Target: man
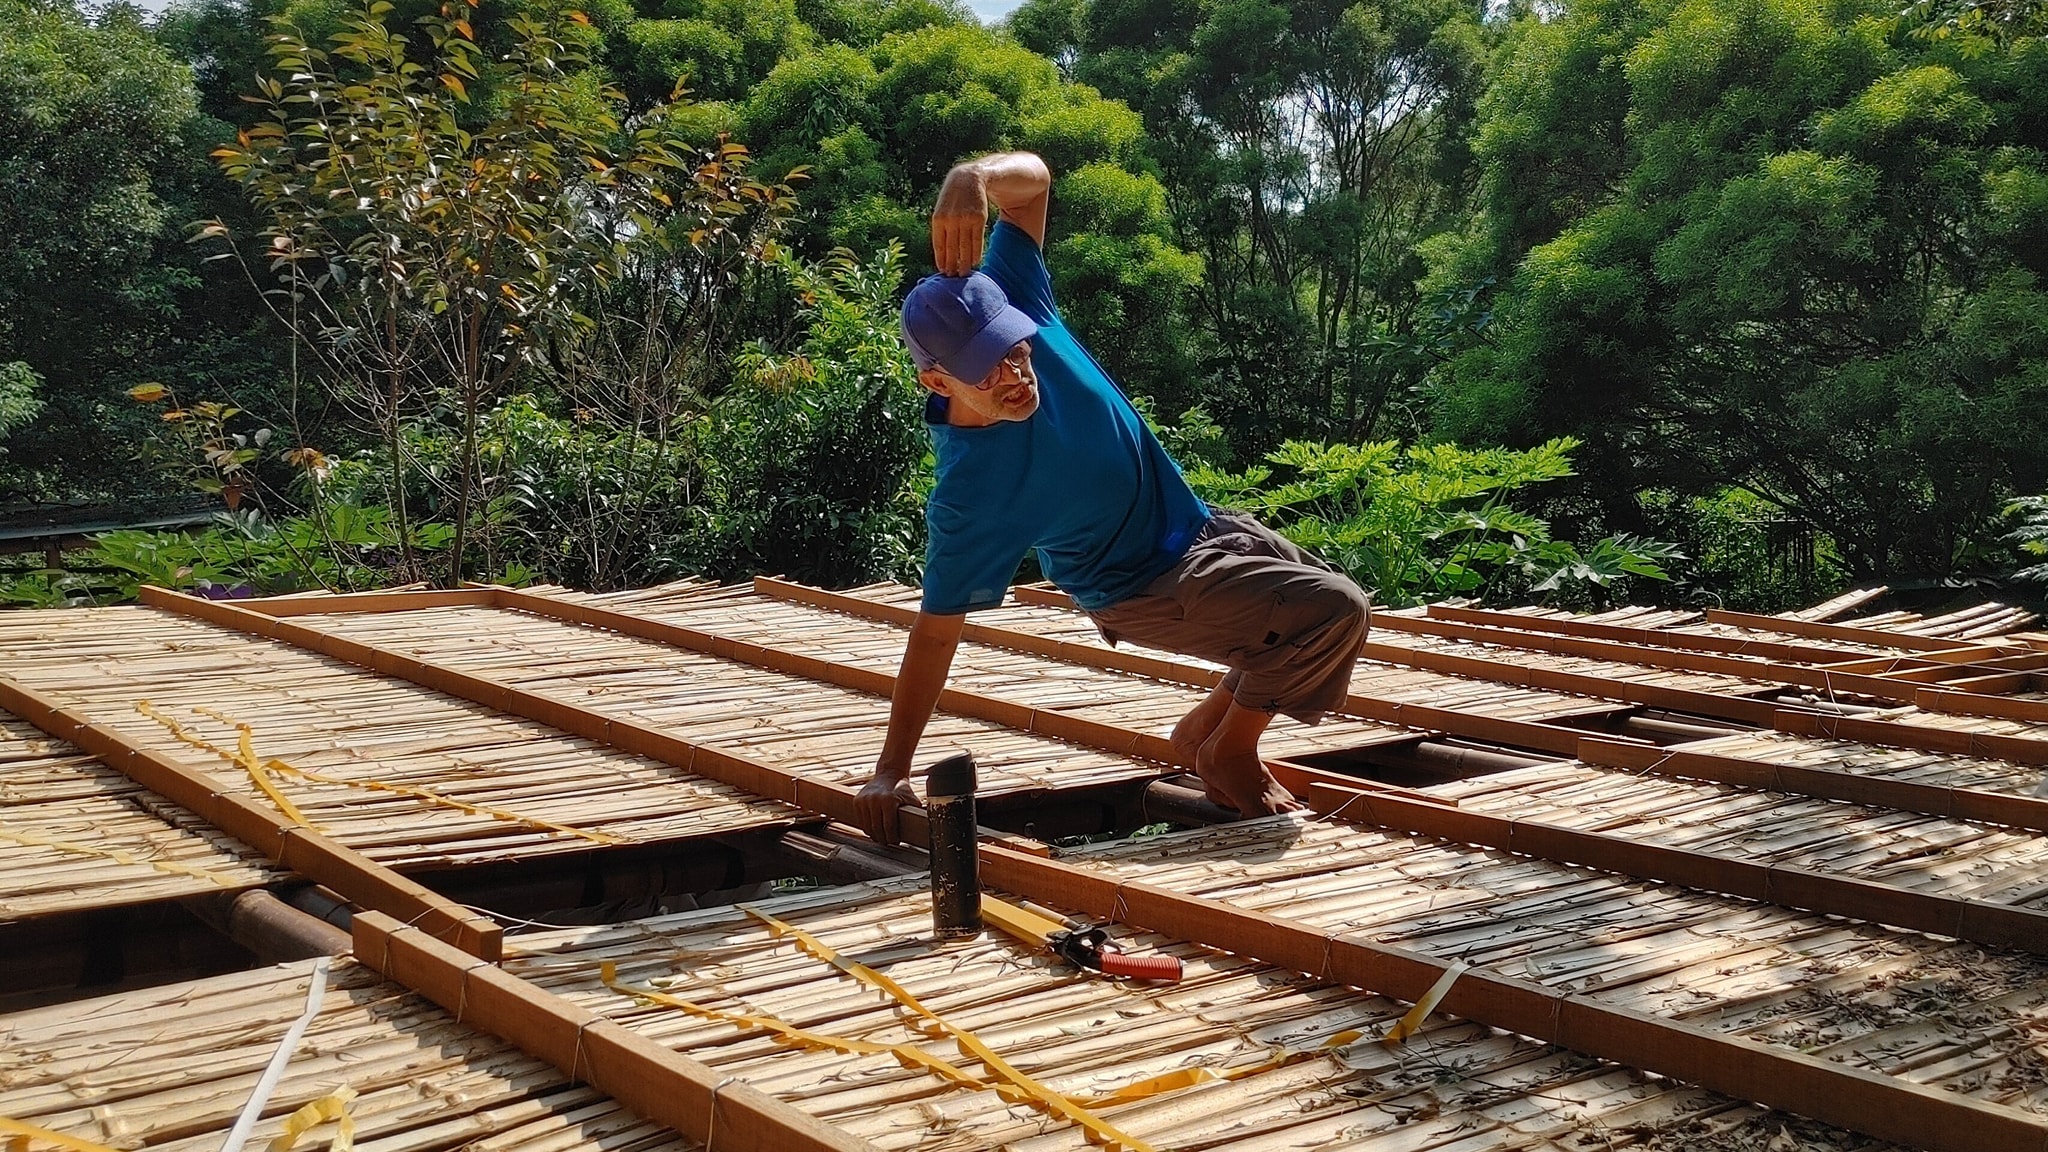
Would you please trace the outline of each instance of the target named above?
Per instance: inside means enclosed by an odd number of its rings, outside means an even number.
[[[938,274],[917,284],[904,304],[903,330],[928,396],[926,417],[937,457],[937,480],[927,508],[929,540],[922,606],[909,635],[875,776],[858,795],[862,823],[877,840],[897,842],[899,805],[920,803],[909,781],[912,758],[945,683],[968,610],[998,606],[1026,551],[1037,549],[1044,574],[1071,594],[1114,644],[1119,637],[1219,662],[1233,671],[1175,727],[1171,740],[1182,761],[1195,767],[1211,799],[1251,816],[1302,808],[1263,766],[1257,743],[1277,711],[1312,724],[1343,700],[1367,624],[1367,597],[1343,575],[1245,516],[1208,508],[1191,490],[1131,405],[1060,321],[1042,255],[1052,175],[1037,155],[1010,152],[963,163],[948,172],[934,211],[931,234]],[[993,233],[986,231],[990,203],[1000,212]]]

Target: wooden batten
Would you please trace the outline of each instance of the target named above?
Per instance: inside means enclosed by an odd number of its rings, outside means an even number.
[[[1771,631],[1817,639],[1829,639],[1912,651],[1939,652],[1968,648],[2003,652],[2013,647],[2004,637],[1974,642],[1920,635],[1894,630],[1763,615],[1712,608],[1707,613],[1707,622],[1762,631]]]
[[[1659,647],[1693,650],[1764,659],[1818,664],[1867,658],[1868,652],[1793,643],[1756,636],[1731,636],[1591,621],[1568,615],[1543,615],[1431,604],[1426,611],[1431,618],[1492,627],[1556,633]]]

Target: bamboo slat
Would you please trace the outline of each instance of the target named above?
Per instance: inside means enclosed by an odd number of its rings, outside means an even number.
[[[285,875],[256,852],[206,824],[188,811],[147,791],[104,763],[10,716],[0,713],[0,924],[56,913],[247,889],[271,883]]]
[[[2048,1116],[2048,1069],[2034,1051],[2036,1034],[2048,1026],[2048,960],[1848,922],[1446,843],[1335,824],[1277,817],[1224,828],[1073,851],[1067,862],[1325,931],[1354,933],[1596,999],[1617,1008],[1686,1021],[1717,1033],[1803,1050],[1825,1042],[1833,1059],[2040,1116]]]
[[[795,810],[647,759],[280,644],[141,607],[0,615],[0,658],[20,682],[52,695],[139,745],[201,768],[263,804],[269,803],[236,765],[184,742],[135,707],[145,699],[195,736],[232,752],[237,722],[249,725],[256,754],[348,783],[320,783],[283,776],[278,784],[315,826],[374,860],[410,870],[589,850],[591,840],[500,817],[509,813],[634,842],[671,841],[786,823]],[[415,796],[364,787],[371,782],[389,783],[493,810],[501,815],[458,811]]]
[[[449,1013],[345,958],[334,962],[318,1012],[289,1062],[246,1147],[264,1150],[296,1109],[338,1089],[352,1089],[357,1146],[368,1152],[436,1152],[459,1147],[494,1152],[678,1152],[696,1147],[503,1041],[456,1022]],[[306,961],[0,1017],[0,1115],[112,1148],[175,1152],[216,1152],[286,1032],[305,1007],[312,962]],[[338,1129],[331,1123],[313,1129],[293,1146],[301,1152],[323,1152]],[[30,1139],[30,1152],[45,1152],[50,1146]]]
[[[1638,1126],[1639,1134],[1692,1132],[1718,1116],[1730,1125],[1766,1123],[1752,1110],[1672,1082],[1657,1082],[1568,1052],[1439,1017],[1403,1047],[1385,1048],[1375,1039],[1408,1006],[1156,935],[1126,935],[1126,946],[1181,956],[1188,975],[1176,986],[1143,986],[1086,978],[999,935],[939,948],[932,943],[922,876],[902,880],[783,897],[757,906],[893,979],[953,1026],[970,1030],[1019,1069],[1062,1094],[1101,1098],[1151,1078],[1191,1070],[1263,1070],[1091,1108],[1101,1119],[1155,1148],[1259,1152],[1339,1146],[1371,1152],[1416,1149],[1568,1149],[1616,1128]],[[506,959],[507,970],[798,1106],[881,1147],[952,1152],[993,1148],[1079,1152],[1090,1145],[1077,1126],[990,1090],[950,1082],[888,1054],[858,1055],[779,1042],[764,1031],[623,995],[601,981],[600,964],[615,963],[620,987],[649,987],[717,1011],[763,1017],[838,1037],[912,1046],[986,1076],[951,1040],[924,1032],[896,1002],[780,940],[742,910],[719,909],[617,926],[520,937]],[[1364,1034],[1331,1052],[1318,1051],[1332,1036],[1353,1029]]]

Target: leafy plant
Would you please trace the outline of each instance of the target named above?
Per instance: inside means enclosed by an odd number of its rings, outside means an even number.
[[[866,263],[842,249],[816,265],[785,257],[781,261],[807,322],[807,335],[796,352],[784,355],[758,347],[740,359],[745,377],[712,407],[701,430],[700,451],[705,486],[693,530],[681,545],[680,564],[726,578],[770,571],[837,586],[911,574],[921,554],[922,518],[915,493],[917,468],[927,452],[914,373],[897,332],[894,300],[903,275],[902,250],[894,244]]]
[[[2020,569],[2011,574],[2013,579],[2048,584],[2048,496],[2034,496],[2015,500],[2005,509],[2007,516],[2019,519],[2018,527],[2004,538],[2015,546],[2023,556],[2042,561]]]
[[[1524,592],[1567,594],[1607,588],[1630,577],[1667,581],[1666,563],[1683,557],[1675,546],[1628,535],[1609,536],[1584,548],[1551,537],[1548,522],[1511,506],[1507,498],[1525,488],[1572,475],[1569,453],[1577,443],[1564,437],[1527,450],[1466,449],[1446,444],[1402,446],[1393,441],[1353,445],[1289,441],[1265,457],[1267,463],[1236,474],[1200,466],[1187,473],[1191,484],[1208,500],[1253,511],[1298,543],[1341,565],[1382,603],[1401,606],[1452,596],[1498,596]]]
[[[420,42],[392,30],[388,0],[367,0],[322,49],[284,18],[271,42],[274,75],[259,80],[261,119],[215,155],[263,213],[260,258],[235,245],[227,225],[211,222],[199,235],[229,241],[233,255],[264,261],[276,283],[267,296],[343,398],[363,409],[382,435],[392,475],[391,502],[406,568],[419,571],[410,544],[405,423],[429,418],[450,426],[457,450],[438,483],[454,534],[441,579],[460,581],[474,523],[485,509],[480,459],[482,420],[519,381],[588,337],[594,323],[579,306],[592,288],[611,283],[645,250],[676,243],[710,245],[789,197],[787,184],[764,185],[746,178],[746,149],[723,140],[701,155],[677,106],[661,105],[627,125],[619,118],[624,96],[597,83],[587,64],[595,35],[582,13],[552,5],[512,10],[495,57],[478,36],[472,0],[453,0],[419,20]]]

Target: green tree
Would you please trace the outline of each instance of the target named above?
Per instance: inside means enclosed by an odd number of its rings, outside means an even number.
[[[1418,243],[1459,223],[1468,179],[1464,139],[1487,37],[1477,6],[1449,0],[1283,3],[1272,0],[1189,0],[1141,5],[1124,0],[1030,0],[1008,25],[1022,42],[1065,63],[1074,77],[1143,111],[1148,155],[1160,166],[1174,241],[1203,258],[1205,270],[1189,309],[1204,400],[1243,453],[1255,455],[1291,434],[1367,437],[1414,380],[1413,336],[1420,314]]]
[[[1440,433],[1516,444],[1565,433],[1583,436],[1596,516],[1624,528],[1641,522],[1636,493],[1654,487],[1699,496],[1738,483],[1838,540],[1854,575],[1945,574],[1984,563],[2003,500],[2048,486],[2048,251],[2048,40],[1921,35],[1888,4],[1776,0],[1631,2],[1584,0],[1550,20],[1519,25],[1480,113],[1486,211],[1462,242],[1435,251],[1445,282],[1495,274],[1502,284],[1491,335],[1438,376]]]
[[[194,141],[194,92],[188,69],[151,41],[133,9],[113,8],[94,21],[69,4],[0,0],[0,237],[0,362],[15,430],[0,483],[0,499],[125,495],[134,491],[129,460],[148,418],[122,395],[166,348],[178,316],[181,294],[196,282],[190,265],[177,257],[182,223],[175,178]],[[40,415],[30,421],[22,404],[33,377]]]
[[[788,198],[788,188],[748,180],[745,149],[722,143],[700,158],[686,146],[672,106],[659,107],[627,127],[616,117],[617,96],[584,67],[587,18],[573,11],[507,17],[508,48],[487,54],[465,3],[421,19],[425,52],[389,27],[390,3],[374,0],[354,14],[326,52],[285,21],[271,46],[278,77],[261,81],[264,117],[218,156],[265,215],[259,252],[233,251],[275,277],[274,309],[315,357],[327,383],[367,415],[384,439],[398,540],[411,547],[408,419],[429,418],[447,428],[454,450],[423,473],[435,511],[454,526],[445,581],[462,579],[469,534],[490,503],[482,450],[483,421],[505,395],[590,333],[584,302],[650,249],[715,244]],[[488,103],[471,110],[471,84]],[[232,238],[218,222],[207,234]]]

